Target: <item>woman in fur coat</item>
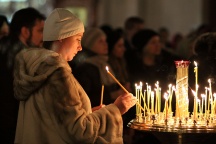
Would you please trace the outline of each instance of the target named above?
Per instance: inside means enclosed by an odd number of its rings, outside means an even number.
[[[47,49],[41,48],[31,48],[22,50],[16,57],[14,75],[14,85],[15,97],[20,101],[15,143],[18,144],[61,144],[94,143],[116,143],[114,144],[123,143],[122,136],[122,128],[123,124],[121,115],[128,111],[136,103],[136,99],[130,93],[119,96],[114,103],[104,106],[99,106],[92,109],[90,101],[87,95],[81,86],[72,74],[72,70],[68,64],[78,52],[82,50],[80,42],[84,32],[84,25],[79,19],[66,9],[57,8],[50,14],[45,22],[44,30],[43,34],[44,46]]]

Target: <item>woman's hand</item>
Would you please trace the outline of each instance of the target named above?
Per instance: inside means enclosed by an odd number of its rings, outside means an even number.
[[[119,109],[121,114],[123,115],[125,113],[132,107],[136,104],[137,100],[131,93],[127,93],[129,94],[125,94],[120,96],[116,99],[114,103]]]

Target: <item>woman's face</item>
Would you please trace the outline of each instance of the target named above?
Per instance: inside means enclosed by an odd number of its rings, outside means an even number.
[[[153,36],[148,42],[144,49],[144,53],[148,55],[160,55],[161,51],[161,46],[160,37],[158,36]]]
[[[106,36],[102,36],[98,38],[93,45],[91,49],[92,51],[100,55],[107,55],[108,53],[108,45],[106,40]]]
[[[4,21],[2,27],[0,27],[0,39],[3,37],[8,35],[9,33],[9,27],[7,23],[5,22]]]
[[[84,33],[79,33],[75,35],[67,38],[63,39],[59,42],[60,46],[58,50],[56,51],[60,54],[61,54],[66,61],[71,61],[76,54],[80,51],[82,50],[81,41],[83,34]]]
[[[122,38],[120,38],[116,43],[113,48],[112,53],[112,54],[118,58],[122,58],[123,57],[125,52],[124,39]]]

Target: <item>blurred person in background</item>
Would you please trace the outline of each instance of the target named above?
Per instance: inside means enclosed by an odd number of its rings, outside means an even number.
[[[171,66],[166,63],[163,63],[163,59],[161,57],[162,46],[160,41],[160,37],[158,33],[155,31],[151,29],[144,29],[137,32],[132,39],[133,44],[136,48],[137,49],[136,54],[136,59],[134,59],[133,65],[130,65],[129,70],[129,71],[131,78],[132,83],[139,83],[140,81],[144,83],[148,83],[149,86],[154,87],[155,84],[158,80],[162,92],[167,90],[167,79],[169,72],[169,67]],[[135,131],[134,138],[134,144],[145,143],[149,144],[153,143],[156,144],[160,144],[160,141],[150,132],[143,132]],[[161,104],[162,102],[163,104],[163,98],[162,100]],[[174,61],[173,64],[174,66]]]
[[[0,15],[0,40],[5,37],[9,35],[9,23],[6,16],[2,15]]]
[[[145,24],[143,19],[139,18],[141,17],[131,16],[133,17],[130,17],[125,20],[124,27],[124,32],[125,44],[126,50],[130,50],[136,48],[133,46],[132,39],[132,38],[136,32],[142,29],[144,29]]]
[[[169,38],[170,34],[169,31],[166,27],[162,27],[158,30],[158,34],[159,34],[162,46],[163,47],[170,49],[172,49],[172,46],[170,40],[169,42]]]
[[[7,57],[8,55],[7,61],[7,65],[9,68],[13,67],[13,62],[16,54],[21,50],[25,48],[32,47],[42,47],[43,41],[42,42],[43,35],[43,31],[45,16],[39,12],[39,11],[34,8],[29,7],[16,11],[18,12],[15,12],[12,18],[10,26],[10,33],[9,37],[10,41],[10,45],[7,50]]]
[[[127,64],[124,57],[125,51],[126,50],[125,47],[124,43],[123,34],[117,30],[114,30],[110,35],[109,33],[107,40],[109,52],[109,55],[108,62],[112,68],[115,74],[117,79],[123,84],[127,85],[126,87],[131,91],[129,79],[129,76],[127,70]]]
[[[173,49],[175,52],[180,42],[183,40],[184,36],[180,33],[179,32],[175,34],[174,33],[173,39],[172,37],[171,44]]]
[[[127,68],[127,64],[125,60],[124,53],[125,55],[125,50],[123,34],[119,29],[114,29],[113,32],[108,35],[107,39],[109,51],[109,57],[108,62],[112,68],[114,72],[116,77],[126,88],[130,92],[132,92],[131,84],[129,78],[128,70]],[[132,107],[127,113],[123,115],[123,133],[124,143],[127,144],[131,144],[134,132],[133,129],[132,129],[127,126],[130,121],[134,118],[135,118],[135,107]]]
[[[141,30],[134,35],[133,39],[133,43],[137,48],[137,57],[134,61],[134,65],[130,66],[129,70],[131,78],[133,83],[138,83],[136,82],[142,81],[149,84],[150,85],[154,86],[154,85],[158,80],[163,90],[167,88],[167,82],[171,82],[169,83],[175,82],[174,75],[175,73],[172,71],[176,69],[175,68],[174,61],[170,59],[171,60],[167,60],[166,57],[163,57],[162,52],[162,46],[160,42],[160,37],[158,33],[151,29],[143,29],[145,30]],[[170,75],[174,77],[171,79]]]
[[[0,102],[2,112],[0,112],[1,116],[1,127],[1,135],[4,134],[1,140],[5,143],[13,143],[14,141],[15,132],[16,124],[18,109],[18,101],[14,98],[13,83],[13,74],[14,60],[17,53],[23,49],[31,47],[42,47],[42,41],[43,31],[45,16],[35,9],[30,7],[24,8],[19,10],[14,13],[10,25],[10,32],[7,38],[2,42],[0,46],[1,54],[0,59],[1,57],[1,71],[0,76],[1,74],[0,91],[2,92],[1,97],[1,104]]]
[[[139,17],[133,16],[131,17],[129,17],[125,20],[124,25],[124,40],[126,51],[124,56],[125,56],[126,61],[128,64],[129,65],[133,65],[133,60],[136,56],[135,52],[136,50],[136,46],[135,48],[132,42],[132,37],[135,36],[133,35],[139,31],[139,30],[144,29],[145,25],[145,23],[143,19]]]
[[[187,35],[184,37],[183,38],[178,45],[176,51],[178,54],[180,56],[186,60],[190,60],[188,59],[193,55],[193,51],[194,43],[197,37],[198,37],[202,34],[208,32],[212,32],[213,30],[213,28],[207,24],[201,24],[199,27],[192,31]]]
[[[107,65],[108,67],[110,72],[115,76],[115,74],[111,66],[109,65],[108,60],[108,45],[106,39],[107,38],[105,33],[99,28],[94,27],[88,28],[84,34],[82,41],[83,51],[81,52],[74,58],[77,63],[76,65],[77,65],[73,70],[73,72],[75,76],[82,86],[88,95],[91,101],[92,106],[96,106],[100,104],[101,88],[103,84],[104,86],[104,95],[103,100],[104,104],[108,104],[115,101],[114,100],[118,97],[117,96],[125,93],[112,78],[107,72],[106,67]]]

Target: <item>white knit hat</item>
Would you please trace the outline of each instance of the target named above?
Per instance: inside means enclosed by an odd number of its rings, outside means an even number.
[[[82,32],[84,32],[84,26],[82,21],[69,11],[63,8],[56,8],[47,18],[45,22],[43,33],[43,41],[52,41],[64,39]]]

